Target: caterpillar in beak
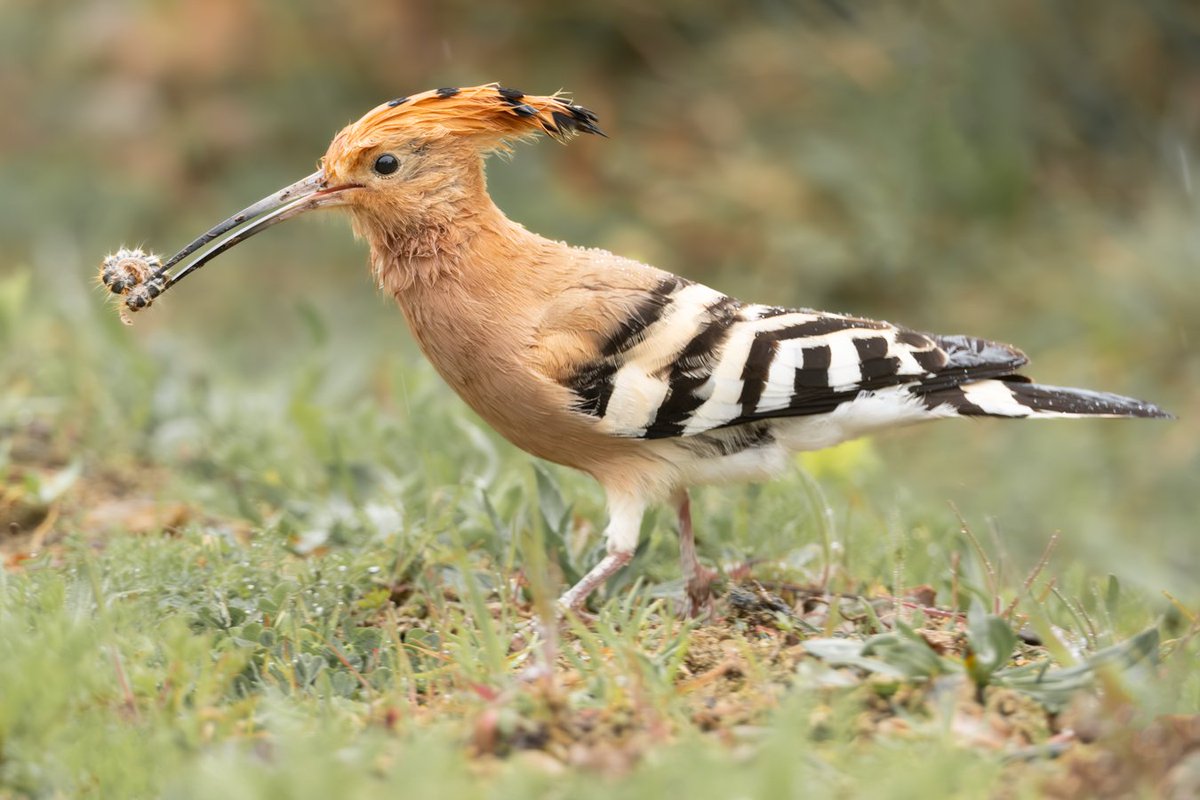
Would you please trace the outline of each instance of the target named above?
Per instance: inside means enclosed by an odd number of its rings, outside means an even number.
[[[145,253],[141,250],[122,248],[104,259],[99,270],[99,282],[114,295],[124,298],[119,311],[122,321],[127,325],[132,324],[130,313],[149,307],[165,288],[165,278],[161,258],[154,253]]]

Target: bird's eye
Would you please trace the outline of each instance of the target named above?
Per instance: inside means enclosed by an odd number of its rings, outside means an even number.
[[[380,175],[389,175],[395,172],[399,167],[399,160],[392,154],[385,153],[377,157],[374,163],[374,171]]]

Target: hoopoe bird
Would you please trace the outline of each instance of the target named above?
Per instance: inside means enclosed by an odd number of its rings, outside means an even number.
[[[469,406],[509,441],[534,456],[583,471],[600,483],[608,500],[607,555],[559,599],[563,608],[580,612],[590,594],[632,559],[647,507],[668,502],[677,511],[686,608],[693,613],[707,605],[714,574],[697,560],[688,487],[770,479],[789,467],[791,453],[824,448],[875,431],[927,420],[960,417],[1045,418],[1170,416],[1153,405],[1113,394],[1035,384],[1017,373],[1028,359],[1012,346],[961,335],[934,335],[855,316],[743,302],[709,287],[603,250],[575,247],[538,236],[506,217],[486,192],[484,157],[537,133],[564,140],[578,133],[603,135],[592,112],[561,95],[535,96],[494,84],[466,88],[444,88],[386,102],[337,133],[315,173],[255,203],[199,237],[154,272],[152,291],[127,302],[138,309],[222,252],[277,223],[315,209],[342,208],[350,213],[354,232],[369,243],[371,271],[380,288],[395,298],[425,356]]]

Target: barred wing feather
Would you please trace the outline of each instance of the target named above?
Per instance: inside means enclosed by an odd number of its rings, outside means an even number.
[[[1007,345],[964,336],[939,336],[916,332],[890,323],[804,309],[789,309],[743,303],[704,286],[668,276],[644,294],[627,318],[606,337],[595,360],[582,366],[564,382],[580,399],[576,408],[599,419],[601,429],[614,436],[652,439],[695,435],[720,428],[767,419],[827,414],[865,394],[898,385],[929,409],[930,417],[959,415],[1026,416],[1101,415],[1154,416],[1157,409],[1140,403],[1141,413],[1122,397],[1030,386],[1016,371],[1028,361],[1022,352]]]

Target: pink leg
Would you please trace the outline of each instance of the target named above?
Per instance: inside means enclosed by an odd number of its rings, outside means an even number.
[[[608,498],[609,520],[605,530],[608,554],[579,581],[562,595],[558,602],[561,607],[576,613],[581,612],[584,604],[591,593],[630,561],[636,548],[646,503],[643,499],[635,495],[615,492],[606,488]]]
[[[677,507],[679,525],[681,570],[685,583],[685,594],[684,613],[688,616],[699,616],[702,610],[706,613],[711,613],[712,607],[710,587],[717,573],[702,566],[699,562],[696,554],[694,533],[690,509],[690,500],[685,489],[679,496]]]
[[[607,555],[577,583],[561,595],[558,601],[559,605],[565,609],[577,613],[581,611],[589,595],[630,561],[632,557],[632,552],[612,552]]]

